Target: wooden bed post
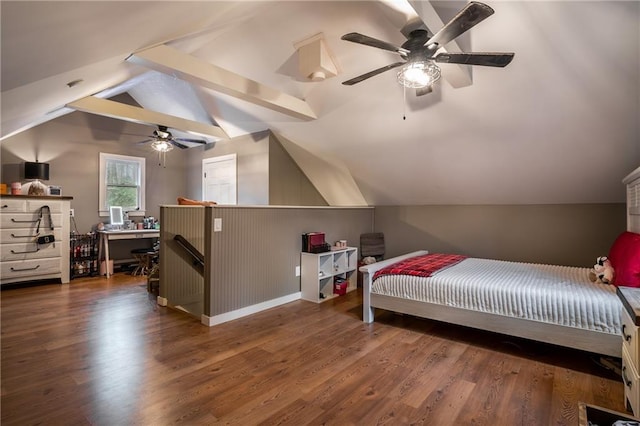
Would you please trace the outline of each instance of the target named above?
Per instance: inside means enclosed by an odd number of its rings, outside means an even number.
[[[375,313],[374,310],[376,308],[371,307],[371,296],[372,274],[368,271],[366,266],[364,266],[359,269],[363,274],[363,322],[368,323],[373,322]]]

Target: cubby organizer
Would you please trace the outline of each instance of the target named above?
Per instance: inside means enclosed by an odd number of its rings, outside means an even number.
[[[336,278],[346,281],[347,285],[347,292],[357,289],[357,248],[347,247],[338,250],[321,253],[309,253],[303,252],[301,255],[301,287],[302,299],[318,303],[331,299],[338,296],[334,291],[334,283]]]

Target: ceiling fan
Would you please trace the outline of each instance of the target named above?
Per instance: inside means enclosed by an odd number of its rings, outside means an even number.
[[[397,73],[398,82],[407,88],[415,88],[417,97],[431,92],[433,83],[440,78],[441,72],[436,63],[449,63],[498,67],[504,67],[509,64],[514,57],[514,53],[495,53],[491,52],[477,53],[442,53],[436,54],[440,48],[493,14],[494,10],[487,5],[479,2],[472,1],[463,8],[457,15],[435,34],[431,35],[426,29],[417,29],[410,32],[407,40],[399,47],[387,42],[354,32],[342,36],[343,40],[387,50],[399,54],[402,60],[377,69],[343,82],[344,85],[353,85],[386,71],[402,66],[401,70]]]
[[[158,152],[167,152],[173,149],[174,146],[183,149],[190,148],[182,142],[201,144],[207,144],[206,140],[199,139],[179,138],[174,138],[172,134],[168,130],[166,126],[159,125],[157,131],[156,129],[148,139],[138,142],[140,144],[151,142],[151,147]]]

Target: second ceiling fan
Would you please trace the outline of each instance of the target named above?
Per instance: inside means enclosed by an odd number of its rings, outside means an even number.
[[[178,138],[174,138],[172,134],[169,132],[167,127],[159,125],[157,130],[154,130],[153,134],[148,137],[150,138],[137,143],[142,144],[152,142],[152,148],[157,151],[164,152],[171,150],[174,146],[183,149],[190,148],[185,143],[207,144],[207,140],[198,139]]]
[[[440,78],[440,68],[434,63],[448,63],[497,67],[504,67],[509,64],[514,57],[514,53],[497,53],[493,52],[473,53],[442,53],[436,54],[440,48],[493,14],[494,10],[486,4],[473,1],[468,4],[450,21],[434,35],[430,35],[428,31],[423,29],[418,29],[411,31],[407,40],[399,47],[390,43],[355,32],[344,35],[342,39],[348,41],[387,50],[399,54],[402,60],[374,70],[343,82],[344,85],[353,85],[389,70],[402,66],[397,79],[403,86],[415,89],[418,96],[431,92],[433,83]]]

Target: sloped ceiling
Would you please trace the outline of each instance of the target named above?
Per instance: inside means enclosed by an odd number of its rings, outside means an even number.
[[[403,42],[398,16],[390,13],[392,1],[126,2],[1,2],[2,144],[15,133],[70,111],[65,105],[89,95],[109,96],[127,92],[144,108],[219,126],[231,137],[270,129],[301,147],[339,159],[349,171],[369,204],[496,204],[625,202],[621,179],[640,164],[640,1],[486,1],[497,12],[457,40],[463,50],[516,52],[513,62],[504,69],[472,67],[472,84],[455,88],[443,78],[431,94],[417,98],[409,90],[405,95],[392,70],[348,88],[340,82],[398,60],[394,53],[339,40],[347,32],[358,32],[399,45]],[[176,75],[161,74],[126,60],[134,52],[163,44],[307,102],[318,119],[303,120],[209,88],[187,83]],[[300,75],[294,43],[322,32],[340,75],[320,82],[310,82]],[[465,5],[463,1],[430,2],[410,1],[415,10],[434,8],[444,23]],[[66,84],[78,78],[84,81],[71,88]],[[148,134],[154,129],[141,126],[141,133]],[[443,74],[457,72],[443,65]]]

